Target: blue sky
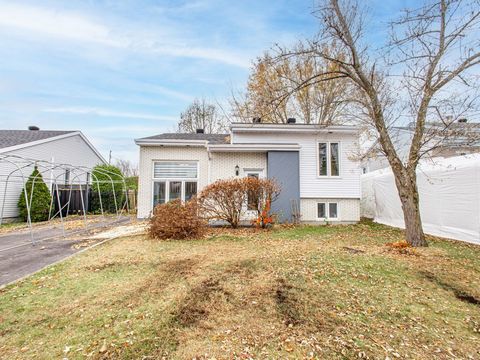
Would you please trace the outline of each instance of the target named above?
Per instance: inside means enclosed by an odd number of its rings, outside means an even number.
[[[310,15],[314,1],[262,0],[223,1],[219,0],[165,1],[132,0],[0,1],[0,129],[25,129],[30,125],[36,125],[43,129],[78,129],[84,132],[106,158],[112,149],[113,157],[137,161],[137,149],[133,142],[135,138],[173,130],[180,112],[196,97],[204,97],[224,102],[233,89],[241,89],[247,78],[251,61],[275,43],[286,45],[314,34],[317,28],[316,19]],[[406,5],[405,1],[371,1],[370,38],[373,43],[380,43],[383,36],[382,24],[397,11]]]

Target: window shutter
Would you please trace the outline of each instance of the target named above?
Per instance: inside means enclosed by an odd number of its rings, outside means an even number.
[[[165,178],[175,178],[177,179],[190,178],[194,179],[197,178],[197,162],[154,162],[154,178],[162,179]]]

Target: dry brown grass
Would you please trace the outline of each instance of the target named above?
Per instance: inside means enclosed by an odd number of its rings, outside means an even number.
[[[480,298],[480,247],[431,238],[430,248],[416,250],[416,256],[399,252],[384,244],[402,240],[402,232],[386,227],[368,223],[353,226],[281,228],[272,231],[212,229],[204,240],[156,242],[141,236],[118,239],[45,271],[0,293],[0,356],[6,358],[166,358],[170,359],[319,358],[476,358],[480,358],[480,306],[474,302]]]

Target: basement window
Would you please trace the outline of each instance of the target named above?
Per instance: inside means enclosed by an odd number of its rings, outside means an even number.
[[[331,219],[335,220],[339,218],[338,213],[338,203],[334,202],[318,202],[317,205],[317,219],[320,220],[324,220]]]

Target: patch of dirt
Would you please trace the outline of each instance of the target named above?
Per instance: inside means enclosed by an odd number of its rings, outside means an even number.
[[[463,290],[456,287],[456,286],[443,281],[437,277],[433,273],[426,271],[420,273],[428,280],[436,284],[445,290],[453,292],[456,298],[461,301],[480,306],[480,299],[468,293]]]
[[[177,259],[170,261],[165,264],[165,275],[169,278],[181,276],[179,277],[185,277],[191,275],[193,272],[194,264],[195,266],[198,262],[197,260],[190,258],[185,258],[183,259]]]
[[[100,271],[114,266],[120,264],[117,262],[107,262],[100,264],[87,266],[84,268],[85,270],[94,271]]]
[[[156,297],[161,296],[166,287],[173,283],[177,283],[181,280],[187,278],[193,274],[195,266],[198,262],[196,259],[188,258],[177,259],[155,264],[157,270],[150,276],[143,279],[143,281],[127,291],[122,296],[118,296],[118,300],[115,303],[127,304],[128,307],[132,307],[140,303],[149,297],[153,296]],[[130,264],[135,265],[135,261],[130,262],[121,262],[117,264]],[[139,262],[140,266],[143,263]]]
[[[223,295],[230,296],[230,293],[224,290],[220,283],[219,279],[210,277],[199,284],[198,286],[194,287],[184,301],[180,306],[176,315],[176,317],[181,326],[186,327],[191,327],[209,316],[211,301],[215,295]]]
[[[275,300],[279,311],[284,320],[285,326],[294,325],[299,325],[302,321],[301,314],[298,308],[298,300],[295,295],[293,291],[293,286],[287,283],[286,279],[280,278],[277,285],[275,292]]]
[[[356,254],[365,253],[365,251],[363,250],[358,249],[349,247],[343,247],[344,250],[352,254]]]
[[[138,222],[131,225],[117,226],[113,228],[98,233],[90,237],[92,239],[106,239],[114,237],[125,236],[129,236],[143,234],[146,230],[147,223],[143,222]]]
[[[251,278],[255,276],[258,265],[256,261],[252,259],[246,259],[233,262],[231,265],[226,268],[224,272],[226,277],[228,277],[232,275],[237,277],[246,278]]]

